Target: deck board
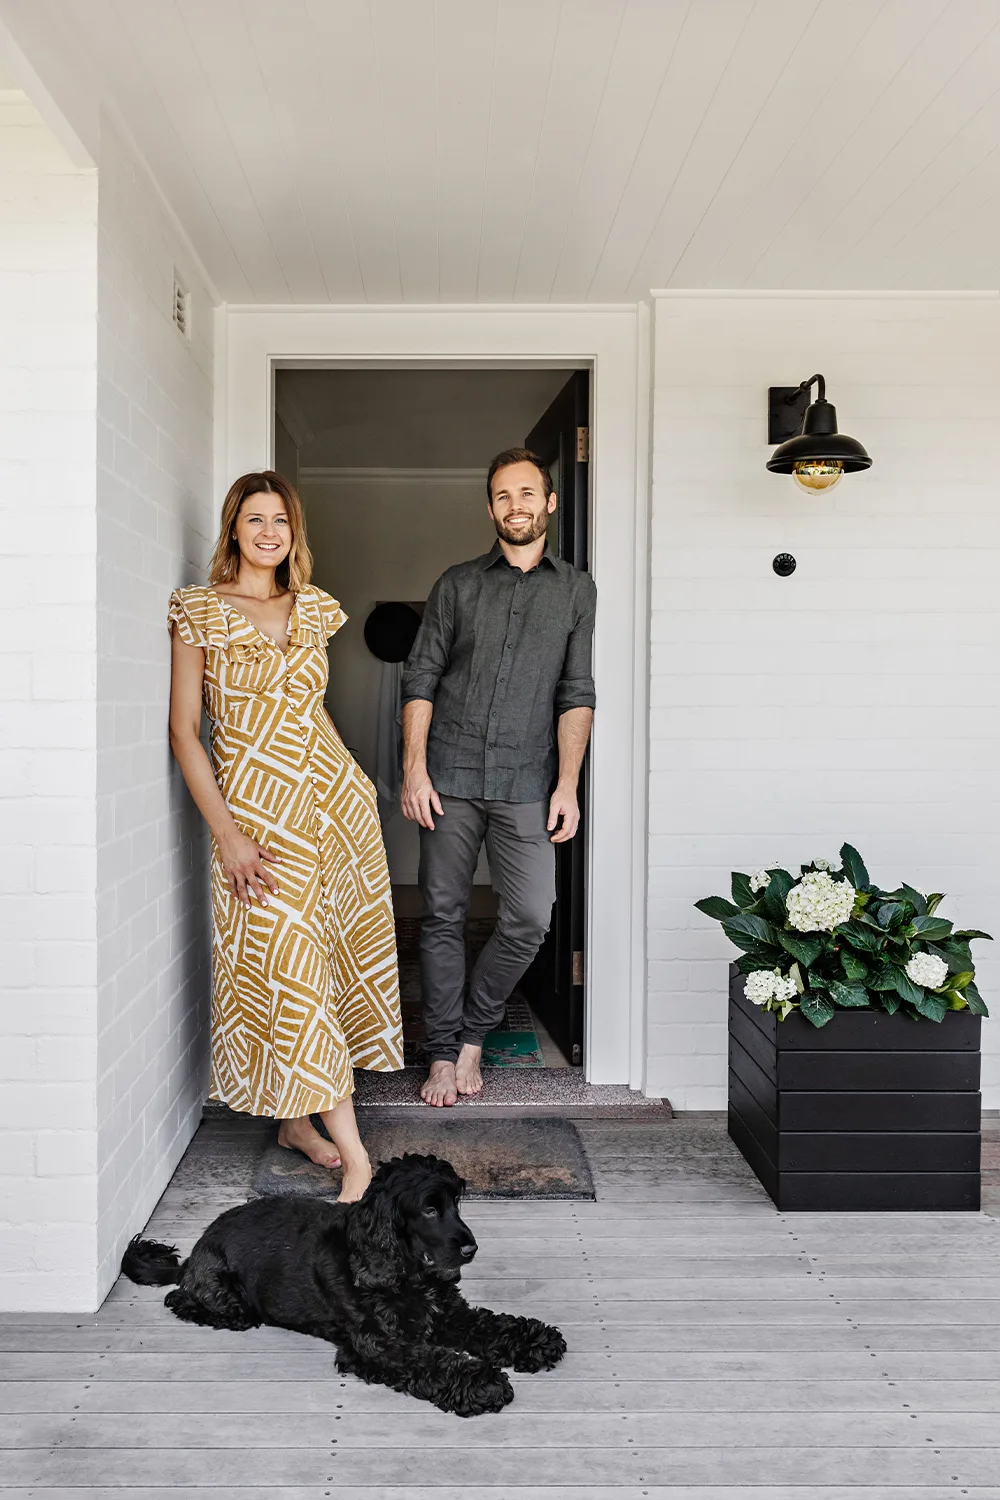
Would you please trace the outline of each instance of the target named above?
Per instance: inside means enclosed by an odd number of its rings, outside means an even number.
[[[336,1375],[331,1346],[280,1330],[222,1333],[178,1323],[162,1308],[162,1291],[119,1282],[97,1315],[6,1314],[0,1322],[0,1496],[13,1500],[230,1500],[256,1492],[278,1500],[464,1500],[478,1487],[510,1500],[804,1500],[1000,1499],[1000,1222],[986,1214],[780,1214],[774,1209],[713,1116],[670,1121],[580,1123],[598,1191],[596,1203],[470,1202],[465,1213],[483,1248],[463,1286],[471,1301],[560,1322],[571,1348],[563,1365],[543,1376],[512,1376],[517,1400],[499,1416],[464,1422],[402,1395]],[[217,1118],[205,1124],[150,1220],[149,1231],[188,1251],[205,1223],[245,1196],[263,1130]]]

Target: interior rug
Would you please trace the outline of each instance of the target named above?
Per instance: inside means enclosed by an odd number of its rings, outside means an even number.
[[[498,1067],[514,1066],[523,1067],[545,1067],[544,1060],[536,1032],[532,1029],[491,1032],[484,1038],[482,1060],[483,1066]]]
[[[403,1118],[379,1118],[379,1111],[359,1115],[359,1130],[373,1165],[408,1152],[435,1155],[450,1161],[467,1186],[467,1197],[474,1199],[513,1199],[594,1200],[593,1180],[583,1145],[574,1123],[561,1117],[501,1120],[449,1115],[428,1109]],[[252,1180],[251,1197],[304,1194],[336,1199],[340,1189],[340,1172],[323,1168],[274,1141],[265,1148]]]

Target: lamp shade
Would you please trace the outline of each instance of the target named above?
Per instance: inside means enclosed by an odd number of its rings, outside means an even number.
[[[845,473],[857,472],[870,468],[872,461],[865,449],[857,440],[838,432],[835,406],[823,399],[819,399],[807,408],[801,433],[788,439],[776,448],[765,466],[769,471],[777,473],[793,473],[797,464],[826,461],[840,464]]]

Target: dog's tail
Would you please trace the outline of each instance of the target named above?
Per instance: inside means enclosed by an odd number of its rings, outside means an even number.
[[[165,1286],[176,1284],[179,1279],[182,1263],[177,1248],[149,1240],[143,1240],[137,1234],[130,1242],[125,1251],[121,1264],[121,1273],[138,1285]]]

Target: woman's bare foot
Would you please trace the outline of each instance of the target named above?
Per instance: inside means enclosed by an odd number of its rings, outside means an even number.
[[[362,1151],[361,1155],[345,1160],[343,1170],[342,1189],[337,1202],[350,1203],[360,1201],[372,1179],[372,1168],[367,1154]]]
[[[312,1124],[309,1116],[280,1121],[278,1135],[278,1142],[282,1147],[299,1150],[316,1164],[331,1169],[341,1166],[341,1157],[335,1146],[321,1135]]]
[[[421,1089],[421,1098],[427,1103],[437,1107],[456,1105],[458,1093],[456,1082],[456,1069],[453,1063],[446,1061],[436,1061],[431,1064],[428,1077]]]
[[[480,1093],[483,1088],[483,1079],[480,1067],[482,1047],[464,1043],[461,1049],[455,1069],[457,1092],[464,1095],[472,1095]]]

